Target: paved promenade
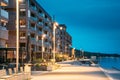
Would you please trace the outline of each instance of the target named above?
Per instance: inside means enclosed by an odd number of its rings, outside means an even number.
[[[101,68],[96,67],[82,66],[78,66],[77,63],[78,62],[68,61],[66,62],[58,63],[62,66],[58,69],[50,72],[49,71],[41,72],[42,71],[37,72],[33,72],[32,79],[33,80],[109,80],[105,75],[100,69]]]

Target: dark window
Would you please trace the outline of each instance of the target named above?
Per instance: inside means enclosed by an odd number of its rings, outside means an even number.
[[[26,16],[26,12],[24,11],[20,11],[20,16]]]

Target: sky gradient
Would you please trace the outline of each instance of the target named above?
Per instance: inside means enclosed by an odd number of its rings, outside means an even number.
[[[54,15],[55,16],[55,20],[60,24],[66,24],[67,28],[68,33],[69,32],[73,39],[73,43],[72,47],[74,47],[78,49],[82,49],[86,51],[94,52],[111,53],[120,53],[120,0],[37,0],[44,9],[52,16]]]

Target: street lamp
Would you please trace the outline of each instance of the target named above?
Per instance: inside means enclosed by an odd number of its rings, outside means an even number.
[[[72,58],[75,59],[75,48],[72,48]]]
[[[84,58],[84,50],[82,50],[83,60]]]
[[[16,0],[16,70],[18,73],[18,69],[19,59],[19,2],[22,2],[24,0]]]
[[[18,69],[19,57],[19,0],[16,0],[16,70],[18,73]]]
[[[43,59],[43,54],[44,48],[43,41],[46,35],[44,34],[42,34],[42,61]]]
[[[55,43],[56,43],[55,40],[56,30],[55,32],[57,25],[58,27],[58,23],[56,22],[54,22],[53,25],[53,59],[55,63],[55,46],[56,48]]]
[[[83,59],[84,59],[84,51],[81,47],[80,51]]]

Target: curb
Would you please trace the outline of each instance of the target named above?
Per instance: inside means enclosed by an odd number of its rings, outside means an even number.
[[[51,72],[52,71],[31,71],[31,73],[32,75],[37,74],[43,74]]]
[[[110,79],[108,80],[114,80],[109,74],[108,76],[108,72],[107,74],[104,69],[100,67],[99,67],[101,71],[103,71],[105,75]]]

